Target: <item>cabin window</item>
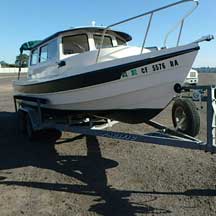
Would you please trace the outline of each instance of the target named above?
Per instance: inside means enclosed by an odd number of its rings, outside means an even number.
[[[48,45],[46,45],[40,48],[40,61],[41,63],[45,62],[49,60],[55,59],[57,55],[57,40],[55,40],[51,41]]]
[[[36,49],[32,51],[31,58],[31,65],[34,65],[38,63],[38,50]]]
[[[89,47],[88,38],[86,34],[81,34],[79,35],[67,36],[63,37],[62,41],[63,43],[63,51],[64,55],[67,55],[77,53],[81,53],[85,52],[89,50]]]
[[[103,41],[103,45],[102,48],[108,48],[113,47],[112,38],[109,36],[105,36]],[[102,36],[103,35],[94,35],[93,38],[94,36],[95,45],[96,49],[99,49],[101,44]]]
[[[126,46],[126,42],[123,40],[119,38],[116,38],[117,43],[118,45],[122,45]]]
[[[40,62],[42,63],[47,61],[48,57],[48,46],[47,45],[40,48]]]
[[[57,40],[55,40],[51,41],[48,45],[48,58],[49,60],[54,59],[58,56],[57,55],[58,49],[57,51],[58,45]]]

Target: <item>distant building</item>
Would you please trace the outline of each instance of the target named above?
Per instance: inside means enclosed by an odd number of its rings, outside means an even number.
[[[0,74],[3,73],[18,73],[19,69],[20,68],[14,67],[2,67],[0,63]],[[28,69],[29,68],[22,68],[21,71],[23,73],[27,73]]]

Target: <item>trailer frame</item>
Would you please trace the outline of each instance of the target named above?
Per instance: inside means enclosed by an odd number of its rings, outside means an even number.
[[[147,144],[155,144],[163,146],[169,146],[190,149],[203,150],[207,152],[216,153],[216,86],[204,85],[199,85],[195,86],[191,86],[181,87],[181,93],[177,95],[177,98],[183,98],[187,97],[193,100],[197,101],[197,97],[200,102],[206,102],[207,104],[206,116],[207,124],[207,141],[205,142],[180,132],[174,129],[171,129],[157,122],[151,120],[145,123],[157,129],[155,132],[142,134],[143,135],[131,133],[119,132],[108,130],[104,130],[105,128],[109,128],[118,122],[107,119],[105,119],[101,122],[94,119],[83,119],[79,121],[66,122],[60,123],[55,119],[44,119],[42,115],[42,111],[41,107],[45,104],[49,103],[49,101],[45,99],[18,95],[14,96],[14,103],[16,112],[21,112],[25,113],[29,117],[33,131],[37,131],[44,130],[51,128],[56,129],[62,131],[76,133],[85,135],[105,137],[108,138],[135,142],[139,142]],[[191,92],[193,95],[193,91],[199,94],[195,99],[191,96],[185,96],[182,92]]]

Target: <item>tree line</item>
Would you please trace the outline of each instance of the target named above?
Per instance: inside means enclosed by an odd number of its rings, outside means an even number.
[[[12,67],[10,68],[16,67],[20,67],[18,66],[24,67],[28,67],[29,56],[26,54],[21,54],[17,56],[16,55],[16,59],[14,63],[15,64],[11,64],[4,61],[0,61],[0,65],[4,68],[5,67]]]

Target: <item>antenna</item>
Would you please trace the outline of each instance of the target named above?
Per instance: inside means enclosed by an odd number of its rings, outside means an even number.
[[[92,27],[95,27],[96,25],[96,21],[92,21],[91,25],[92,23]]]

